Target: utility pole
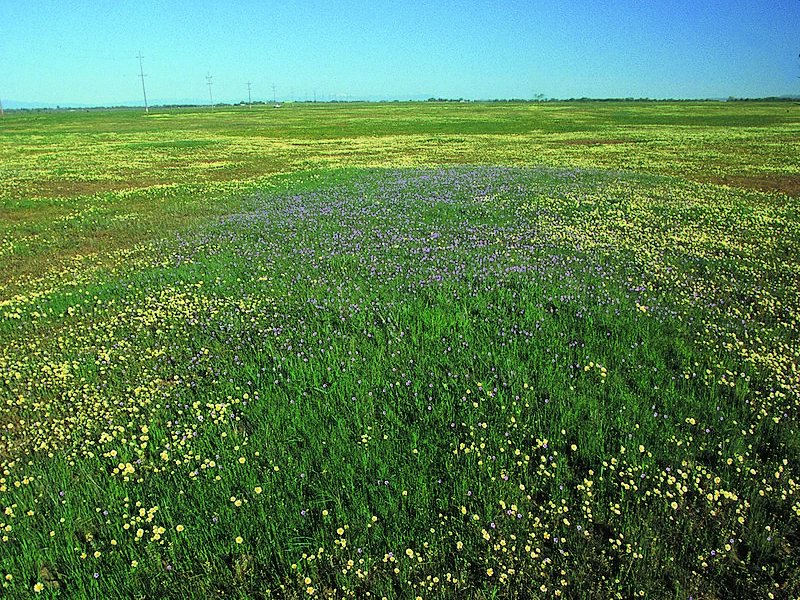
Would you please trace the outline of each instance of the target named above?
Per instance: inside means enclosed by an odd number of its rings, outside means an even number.
[[[250,110],[252,108],[251,89],[251,83],[247,81],[248,97],[248,106]]]
[[[142,81],[142,85],[144,100],[145,112],[149,114],[149,109],[146,95],[145,82],[144,80],[145,74],[143,73],[142,56],[140,51],[138,56],[140,64],[140,77]]]
[[[211,82],[212,76],[208,72],[206,78],[209,91],[209,95],[210,99],[211,109],[213,112],[214,106],[212,92],[212,80]]]

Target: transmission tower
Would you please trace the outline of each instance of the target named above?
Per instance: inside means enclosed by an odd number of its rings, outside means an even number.
[[[247,81],[248,97],[248,106],[251,110],[252,107],[251,90],[251,83]]]
[[[142,85],[143,93],[144,100],[145,112],[149,113],[149,109],[147,99],[145,85],[145,75],[143,72],[142,58],[141,51],[138,56],[140,64],[140,77],[142,81]]]
[[[214,107],[212,92],[212,80],[211,82],[212,76],[208,72],[206,78],[209,90],[209,94],[211,106],[211,110],[213,111]]]

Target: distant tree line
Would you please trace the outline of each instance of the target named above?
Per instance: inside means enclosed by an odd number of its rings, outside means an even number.
[[[729,97],[726,101],[733,102],[763,101],[776,102],[795,102],[800,101],[800,96],[783,96],[777,97],[771,96],[773,97],[755,98],[743,98]]]
[[[795,103],[800,102],[800,95],[785,95],[753,98],[749,97],[733,97],[713,99],[675,99],[665,98],[659,99],[645,98],[594,98],[586,97],[565,99],[537,97],[533,99],[510,98],[502,99],[473,100],[461,98],[429,98],[422,102],[437,103],[572,103],[591,103],[606,102],[611,103],[660,102],[664,103],[693,102],[774,102]],[[8,113],[19,112],[62,112],[116,110],[142,110],[139,106],[124,106],[70,107],[46,107],[5,109]],[[373,102],[362,100],[331,100],[318,102],[306,101],[298,101],[293,104],[354,104],[375,103],[379,104],[402,102],[399,100],[382,100]],[[195,108],[203,108],[208,106],[201,104],[179,104],[162,104],[151,106],[151,108],[172,109]],[[240,107],[247,106],[248,102],[242,101],[234,104],[226,103],[215,103],[215,107]],[[273,102],[257,101],[249,103],[256,106],[273,105]],[[420,102],[413,100],[404,100],[403,102]],[[280,102],[274,106],[281,106]]]
[[[551,103],[566,102],[570,103],[581,102],[613,102],[617,103],[622,102],[709,102],[732,101],[741,102],[747,101],[756,102],[795,102],[800,100],[800,96],[790,96],[747,98],[728,97],[727,99],[719,98],[715,99],[711,98],[660,98],[656,99],[645,97],[636,98],[632,97],[618,98],[620,97],[602,98],[589,97],[551,98],[537,97],[533,99],[510,98],[504,99],[469,100],[461,98],[456,99],[442,98],[429,98],[426,102],[467,102],[500,103],[537,103],[544,102]]]

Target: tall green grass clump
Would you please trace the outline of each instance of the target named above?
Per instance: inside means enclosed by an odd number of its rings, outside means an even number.
[[[668,179],[575,169],[447,168],[443,169],[335,171],[302,188],[252,194],[243,211],[150,247],[135,267],[44,293],[17,296],[2,303],[0,381],[5,406],[0,437],[0,556],[7,597],[290,598],[553,598],[777,598],[798,596],[800,527],[798,415],[798,218],[791,203],[772,203],[772,197]]]

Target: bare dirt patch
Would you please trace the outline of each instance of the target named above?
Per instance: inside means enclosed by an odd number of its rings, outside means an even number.
[[[776,175],[760,176],[728,175],[707,180],[711,183],[728,186],[762,191],[767,192],[778,192],[793,197],[800,197],[800,175],[774,174]]]
[[[79,196],[86,196],[113,191],[117,191],[137,187],[144,187],[141,183],[133,181],[105,180],[87,181],[46,180],[32,181],[29,187],[31,196],[43,198],[67,198]]]
[[[616,145],[634,143],[632,140],[608,139],[573,139],[569,140],[560,140],[560,143],[568,145],[590,146],[601,145]]]

